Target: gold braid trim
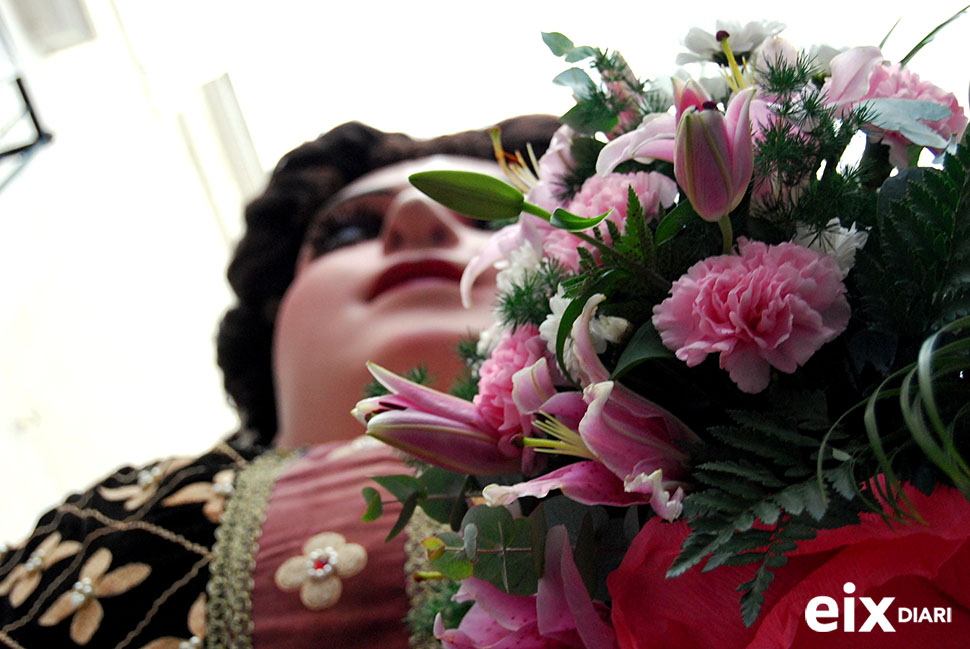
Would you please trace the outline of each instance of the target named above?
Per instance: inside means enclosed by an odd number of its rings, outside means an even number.
[[[261,527],[265,519],[265,508],[275,482],[288,464],[298,456],[294,452],[270,451],[257,458],[238,474],[233,492],[228,501],[219,526],[216,531],[210,570],[211,576],[207,588],[208,597],[206,609],[206,646],[212,649],[252,649],[252,603],[253,575]]]
[[[426,608],[431,600],[437,598],[442,584],[437,580],[427,580],[419,581],[413,578],[416,571],[434,570],[427,558],[427,552],[420,542],[424,539],[446,531],[451,531],[449,526],[433,520],[419,508],[417,508],[405,528],[407,536],[405,543],[406,560],[405,558],[406,589],[412,613],[418,610]],[[441,649],[441,644],[429,633],[416,633],[412,631],[409,641],[410,649]]]
[[[0,643],[2,643],[6,646],[12,649],[26,649],[22,646],[18,642],[2,631],[0,631]]]

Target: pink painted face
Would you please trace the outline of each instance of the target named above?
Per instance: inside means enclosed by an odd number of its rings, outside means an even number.
[[[474,284],[474,309],[462,308],[458,283],[464,267],[491,235],[477,224],[432,201],[408,184],[407,177],[418,170],[459,169],[499,175],[498,166],[482,160],[455,156],[436,156],[392,165],[366,175],[346,187],[320,212],[301,253],[295,279],[284,296],[278,314],[274,344],[274,367],[280,428],[276,440],[281,447],[292,447],[354,437],[364,431],[349,414],[370,378],[364,363],[370,360],[399,373],[423,365],[430,369],[436,387],[446,390],[462,368],[454,349],[460,337],[489,326],[495,287],[494,273],[485,274]]]

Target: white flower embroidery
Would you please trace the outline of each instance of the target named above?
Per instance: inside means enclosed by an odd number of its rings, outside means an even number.
[[[112,561],[112,552],[106,548],[100,548],[90,556],[81,568],[78,580],[69,591],[62,593],[38,620],[38,624],[43,627],[55,626],[68,617],[72,618],[69,633],[70,638],[78,645],[86,645],[100,626],[104,613],[98,598],[114,596],[126,592],[144,581],[151,572],[151,567],[143,563],[130,563],[107,573]]]
[[[15,567],[0,585],[0,596],[5,596],[9,593],[9,603],[14,608],[19,607],[34,591],[40,583],[44,571],[54,564],[77,553],[82,545],[76,541],[62,541],[60,533],[55,531],[40,543],[24,563]]]
[[[357,543],[348,543],[342,535],[330,531],[313,536],[303,545],[303,555],[287,559],[275,572],[275,582],[279,588],[285,591],[300,590],[301,601],[309,608],[315,610],[325,609],[336,604],[342,593],[342,578],[352,577],[362,571],[366,565],[367,555],[365,548]]]

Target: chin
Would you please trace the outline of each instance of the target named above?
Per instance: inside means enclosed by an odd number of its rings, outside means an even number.
[[[457,355],[457,346],[460,339],[471,334],[477,336],[477,331],[470,332],[468,328],[456,330],[429,332],[426,325],[424,329],[409,335],[398,335],[384,345],[374,349],[370,360],[397,373],[405,373],[418,367],[427,368],[433,380],[433,385],[440,389],[448,389],[464,369],[464,363]]]

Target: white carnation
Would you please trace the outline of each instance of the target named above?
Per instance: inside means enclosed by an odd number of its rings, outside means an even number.
[[[591,321],[590,330],[592,345],[597,354],[605,352],[607,343],[619,343],[630,327],[630,322],[623,318],[614,316],[597,316]],[[558,333],[563,314],[571,301],[563,296],[563,287],[560,284],[555,295],[551,297],[549,301],[551,312],[539,327],[540,336],[545,341],[550,352],[555,356]],[[570,375],[575,377],[581,373],[575,353],[573,340],[568,338],[564,347],[564,360],[566,368]]]
[[[531,243],[525,242],[517,249],[510,252],[507,258],[496,263],[495,267],[499,269],[496,279],[498,293],[507,293],[513,286],[523,284],[526,276],[537,271],[541,261],[540,252],[533,247]]]
[[[831,255],[835,258],[842,272],[842,277],[845,278],[854,265],[856,251],[864,247],[868,237],[868,233],[864,231],[858,231],[854,225],[848,229],[841,226],[838,219],[833,219],[828,222],[825,230],[821,233],[817,233],[800,226],[792,242],[807,247],[820,253]]]

